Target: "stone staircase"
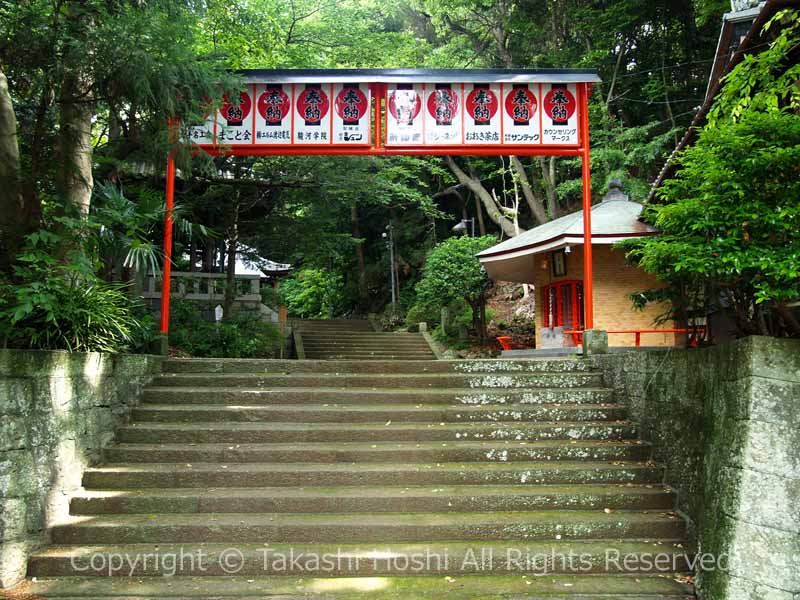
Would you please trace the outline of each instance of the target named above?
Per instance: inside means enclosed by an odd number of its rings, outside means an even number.
[[[693,597],[686,580],[686,523],[672,511],[675,499],[650,451],[598,375],[579,360],[483,361],[287,361],[170,359],[105,455],[105,463],[84,473],[84,491],[71,500],[71,520],[53,529],[53,544],[31,557],[27,592],[50,598],[182,598],[442,600],[505,598],[675,600]],[[659,572],[651,566],[656,555],[675,564]]]
[[[297,320],[292,323],[299,334],[306,359],[340,360],[433,360],[435,357],[423,335],[418,333],[376,332],[368,320]]]

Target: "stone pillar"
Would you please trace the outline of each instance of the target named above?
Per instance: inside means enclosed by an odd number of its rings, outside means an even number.
[[[583,332],[583,352],[584,356],[589,356],[608,353],[608,335],[607,331],[594,329],[592,330],[587,330]]]

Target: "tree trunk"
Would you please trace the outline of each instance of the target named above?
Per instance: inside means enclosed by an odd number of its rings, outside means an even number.
[[[545,224],[548,220],[543,201],[534,192],[524,166],[517,156],[511,156],[511,164],[518,179],[527,203],[535,219],[541,224]]]
[[[556,188],[556,157],[540,157],[540,165],[542,173],[542,180],[544,184],[545,192],[551,219],[556,219],[559,215]]]
[[[356,243],[356,254],[358,269],[358,281],[359,297],[362,302],[368,301],[369,297],[367,285],[365,260],[363,242],[358,240]],[[354,239],[361,240],[361,235],[360,231],[358,210],[357,203],[354,202],[351,207],[351,234]]]
[[[94,110],[91,93],[92,83],[90,75],[85,69],[86,59],[80,40],[85,39],[93,25],[85,0],[69,3],[67,18],[68,27],[76,42],[65,49],[63,59],[64,73],[61,82],[61,90],[59,100],[59,127],[58,142],[60,170],[58,180],[63,212],[68,215],[83,218],[88,215],[93,188],[92,157],[92,119]]]
[[[231,319],[234,302],[237,294],[235,273],[237,248],[239,236],[240,193],[238,187],[234,195],[232,210],[232,221],[228,233],[227,260],[226,282],[223,309],[224,319],[227,320]]]
[[[20,160],[17,133],[17,122],[5,75],[0,69],[0,269],[7,270],[22,241],[26,229],[20,219],[23,212],[22,198],[20,190]]]
[[[503,215],[501,208],[491,195],[482,184],[478,178],[470,176],[460,168],[451,156],[447,156],[446,160],[450,169],[462,185],[465,185],[474,194],[480,199],[486,209],[488,215],[491,220],[500,227],[504,234],[509,237],[514,237],[517,233],[513,220]]]
[[[479,199],[476,194],[472,194],[474,200],[476,216],[478,224],[479,233],[481,237],[486,235],[486,229],[484,220],[482,207]]]

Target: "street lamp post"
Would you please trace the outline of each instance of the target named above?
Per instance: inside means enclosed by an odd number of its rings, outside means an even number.
[[[474,217],[469,219],[463,219],[458,223],[450,229],[454,232],[462,233],[460,232],[466,233],[467,227],[467,223],[471,223],[471,237],[475,237],[475,221]]]
[[[386,232],[382,233],[382,237],[387,240],[387,246],[389,250],[390,270],[389,269],[390,279],[391,299],[392,309],[394,313],[396,310],[396,288],[394,248],[393,229],[392,221],[390,221],[386,228]]]

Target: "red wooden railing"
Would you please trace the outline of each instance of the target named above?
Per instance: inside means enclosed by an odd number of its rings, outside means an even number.
[[[692,328],[649,329],[612,330],[607,331],[608,334],[635,334],[635,347],[641,347],[641,335],[649,333],[680,333],[699,334],[705,331],[705,327],[696,327]],[[583,330],[565,330],[564,333],[572,336],[574,344],[577,346],[582,344]],[[690,337],[690,347],[697,347],[699,340],[697,335]]]

